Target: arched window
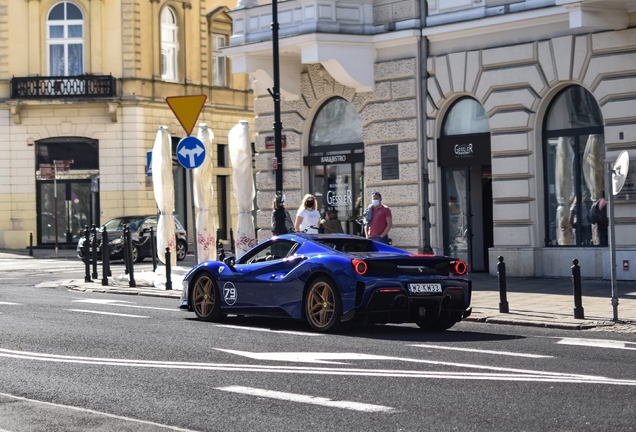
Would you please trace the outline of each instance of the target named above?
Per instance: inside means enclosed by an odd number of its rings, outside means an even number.
[[[166,80],[178,80],[178,69],[177,64],[179,44],[178,41],[178,26],[175,12],[169,7],[165,7],[161,14],[161,70],[162,78]]]
[[[490,131],[488,115],[482,105],[474,99],[466,97],[455,102],[446,115],[444,121],[442,132],[442,136],[461,135],[484,133],[489,133]]]
[[[309,192],[317,197],[320,211],[333,210],[338,211],[338,219],[343,223],[361,215],[363,204],[362,190],[364,182],[364,147],[362,131],[362,125],[355,107],[345,99],[338,97],[329,100],[320,108],[313,121],[309,138],[309,156],[305,157],[304,165],[309,167],[309,175],[310,183]],[[359,227],[352,223],[347,223],[343,226],[344,232],[355,233],[359,232]]]
[[[84,21],[83,14],[79,7],[70,2],[61,2],[52,7],[47,17],[47,30],[48,74],[51,76],[71,76],[82,75],[84,72]]]
[[[549,107],[544,123],[544,158],[546,213],[546,245],[565,245],[580,246],[607,245],[607,218],[605,172],[604,160],[605,156],[604,129],[600,108],[592,95],[581,86],[570,86],[557,95]]]

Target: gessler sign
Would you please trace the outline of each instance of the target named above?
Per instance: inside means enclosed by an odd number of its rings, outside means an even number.
[[[450,136],[439,138],[437,144],[438,164],[441,167],[487,166],[492,164],[491,163],[490,133]]]

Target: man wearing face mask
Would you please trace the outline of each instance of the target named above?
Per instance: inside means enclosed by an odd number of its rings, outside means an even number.
[[[388,234],[392,226],[392,216],[390,208],[381,203],[382,197],[380,193],[375,190],[372,194],[372,207],[373,205],[371,221],[366,227],[367,233],[367,237],[373,240],[383,243],[388,244]]]

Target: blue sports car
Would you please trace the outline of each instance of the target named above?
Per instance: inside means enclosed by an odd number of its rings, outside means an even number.
[[[271,238],[259,244],[237,259],[230,257],[221,262],[215,261],[202,262],[189,271],[184,280],[180,308],[194,312],[199,319],[206,321],[217,321],[229,314],[292,318],[307,321],[314,330],[320,332],[336,332],[344,322],[353,320],[364,323],[415,323],[423,329],[446,330],[470,314],[471,282],[465,275],[467,268],[463,261],[450,257],[414,254],[361,237],[344,234],[301,234],[295,233]]]

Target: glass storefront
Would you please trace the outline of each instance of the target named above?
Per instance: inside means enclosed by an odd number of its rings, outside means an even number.
[[[94,224],[99,225],[99,191],[92,192],[90,179],[99,174],[98,141],[89,139],[72,137],[52,138],[41,140],[36,143],[36,183],[37,205],[37,245],[55,245],[57,232],[57,245],[72,245],[76,244],[85,226]],[[58,172],[55,180],[44,175],[40,167],[52,164],[56,161],[66,160],[71,161],[68,172]]]
[[[458,100],[452,105],[445,117],[442,129],[442,135],[438,140],[438,163],[442,170],[442,196],[443,238],[444,254],[461,259],[467,263],[470,271],[484,271],[488,269],[488,249],[493,246],[493,229],[491,156],[489,118],[484,108],[478,101],[466,97]]]
[[[361,217],[364,207],[363,196],[364,174],[364,145],[362,141],[362,126],[355,109],[349,102],[341,98],[332,98],[323,105],[315,118],[310,135],[309,154],[304,160],[304,165],[309,167],[309,192],[317,197],[320,212],[324,214],[328,210],[336,210],[344,232],[356,234],[361,234],[361,225],[356,221]]]
[[[605,162],[605,147],[601,112],[593,96],[582,87],[573,86],[566,89],[555,98],[546,117],[544,133],[544,162],[546,182],[546,246],[608,246],[607,232],[608,224],[606,202]]]

